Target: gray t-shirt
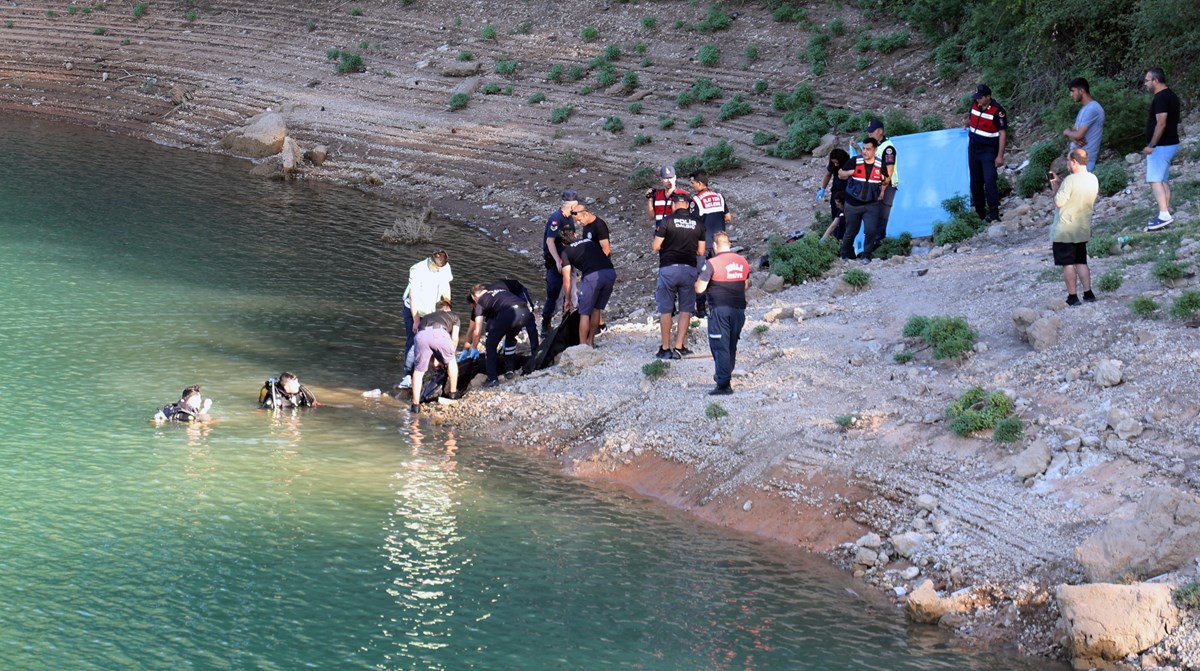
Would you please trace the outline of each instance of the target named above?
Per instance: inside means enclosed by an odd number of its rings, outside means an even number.
[[[1106,113],[1098,102],[1092,100],[1081,108],[1077,114],[1074,125],[1075,128],[1086,127],[1084,138],[1084,148],[1088,155],[1088,171],[1094,171],[1097,157],[1099,153],[1102,133]]]

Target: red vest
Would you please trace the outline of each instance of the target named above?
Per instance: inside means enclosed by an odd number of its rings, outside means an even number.
[[[654,189],[649,197],[652,203],[656,224],[662,221],[663,218],[671,214],[673,210],[670,196],[675,193],[681,193],[688,196],[686,191],[677,187],[674,191],[668,192],[662,189]]]
[[[971,107],[968,128],[970,142],[998,146],[999,142],[1000,131],[1006,130],[1006,119],[1004,109],[993,102],[987,108],[981,109],[974,102]]]

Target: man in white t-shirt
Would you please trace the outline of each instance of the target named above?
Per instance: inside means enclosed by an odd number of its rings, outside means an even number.
[[[1088,158],[1087,170],[1093,173],[1100,148],[1101,139],[1105,117],[1105,113],[1101,105],[1091,97],[1088,80],[1081,77],[1072,80],[1068,85],[1071,98],[1082,106],[1077,114],[1073,127],[1064,130],[1063,134],[1072,141],[1070,149],[1082,148],[1087,152]]]
[[[435,311],[438,301],[451,302],[450,282],[453,278],[446,251],[440,250],[410,267],[408,278],[408,284],[404,292],[405,358],[404,377],[400,384],[400,388],[410,388],[412,383],[411,377],[413,369],[412,352],[421,317]]]

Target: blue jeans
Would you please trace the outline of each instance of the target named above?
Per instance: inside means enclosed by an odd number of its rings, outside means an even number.
[[[995,161],[999,147],[983,145],[971,142],[968,146],[968,156],[971,197],[971,205],[975,212],[985,219],[989,213],[994,215],[998,214],[999,206],[999,199]]]
[[[713,305],[709,309],[708,322],[708,333],[710,349],[715,363],[715,373],[714,380],[718,386],[729,386],[736,361],[737,345],[745,320],[745,310],[737,308]]]
[[[563,288],[563,280],[561,272],[556,269],[546,269],[545,283],[546,285],[546,300],[542,310],[542,314],[543,320],[552,318],[556,311],[558,302]]]

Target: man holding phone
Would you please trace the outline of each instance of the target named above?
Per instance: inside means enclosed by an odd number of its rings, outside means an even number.
[[[1083,300],[1090,302],[1097,300],[1091,289],[1086,247],[1090,236],[1090,223],[1099,189],[1097,178],[1087,170],[1088,158],[1086,150],[1077,147],[1071,151],[1068,157],[1068,169],[1070,173],[1062,180],[1052,171],[1048,173],[1051,189],[1055,191],[1055,217],[1050,229],[1050,237],[1055,265],[1061,266],[1068,295],[1066,301],[1070,307],[1081,304],[1076,285],[1081,283],[1084,290]]]

